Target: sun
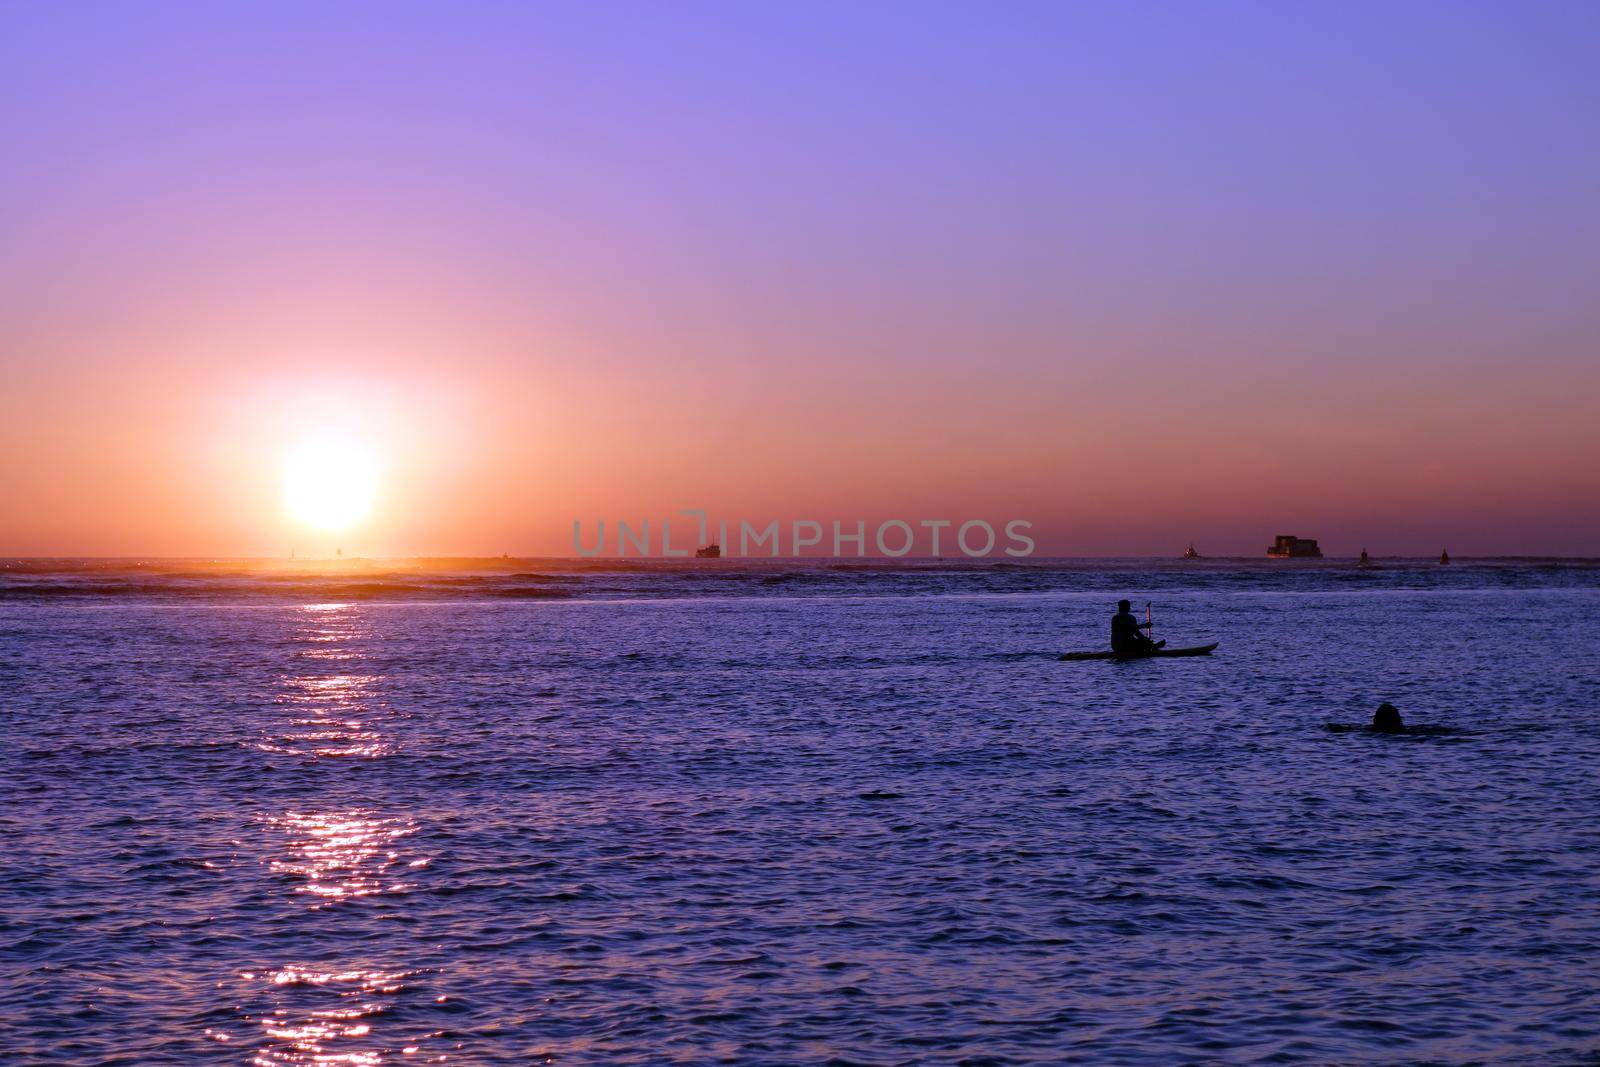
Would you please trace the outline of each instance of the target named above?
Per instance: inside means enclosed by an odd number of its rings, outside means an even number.
[[[365,517],[371,508],[378,490],[378,466],[372,452],[357,442],[333,437],[324,437],[304,441],[290,451],[284,464],[284,483],[287,504],[294,518],[305,525],[329,532],[347,529]]]

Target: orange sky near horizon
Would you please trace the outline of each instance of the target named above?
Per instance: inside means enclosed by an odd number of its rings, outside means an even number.
[[[97,343],[58,323],[49,344],[64,357],[12,375],[0,445],[14,464],[0,513],[0,555],[261,556],[355,553],[378,555],[571,555],[571,521],[653,520],[696,505],[727,520],[984,518],[1032,520],[1041,555],[1173,554],[1193,539],[1209,554],[1257,555],[1278,531],[1320,537],[1329,553],[1428,554],[1447,546],[1458,554],[1581,554],[1595,527],[1600,489],[1590,399],[1568,382],[1459,367],[1442,380],[1401,370],[1341,376],[1337,362],[1269,375],[1147,357],[1095,369],[1093,356],[1021,379],[955,352],[921,375],[887,371],[861,358],[808,359],[803,341],[777,366],[713,352],[603,373],[609,350],[578,333],[496,337],[464,317],[460,322],[411,321],[326,336],[276,337],[263,325],[247,347],[202,326],[160,322],[151,341],[121,327],[116,358],[72,359]],[[365,520],[340,534],[308,530],[287,512],[281,483],[284,451],[329,427],[369,443],[382,462],[377,505]],[[864,336],[839,351],[859,351],[873,342]],[[190,338],[188,351],[161,338]]]
[[[572,521],[661,519],[689,506],[732,520],[1030,519],[1040,555],[1259,554],[1278,532],[1320,538],[1328,554],[1600,555],[1600,228],[1592,202],[1594,73],[1558,19],[1500,27],[1543,55],[1546,83],[1526,88],[1490,43],[1461,29],[1459,73],[1442,60],[1401,93],[1389,75],[1434,47],[1440,28],[1423,18],[1383,39],[1390,67],[1309,28],[1260,26],[1174,62],[1201,23],[1132,30],[1086,12],[1035,12],[1049,25],[1002,25],[948,12],[841,51],[838,26],[766,26],[755,13],[634,36],[592,14],[478,14],[500,27],[435,25],[413,11],[387,25],[339,22],[309,40],[232,31],[220,12],[165,26],[97,25],[41,7],[5,15],[13,42],[0,78],[0,150],[21,165],[0,183],[1,556],[476,555],[570,555]],[[284,503],[284,454],[325,431],[366,442],[381,466],[374,509],[346,532],[308,530]],[[1064,72],[1047,46],[1089,34],[1104,48]],[[534,64],[523,46],[543,33],[563,44]],[[200,49],[172,54],[163,28]]]

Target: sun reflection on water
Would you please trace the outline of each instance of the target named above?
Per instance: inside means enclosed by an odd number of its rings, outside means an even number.
[[[374,1033],[374,1021],[393,1011],[398,997],[412,987],[416,972],[373,970],[334,971],[285,967],[268,973],[243,973],[240,978],[296,993],[297,1004],[318,1004],[295,1011],[280,1006],[259,1020],[262,1032],[268,1042],[251,1061],[258,1067],[303,1067],[307,1065],[347,1065],[351,1067],[371,1067],[392,1062],[446,1062],[444,1054],[432,1054],[424,1060],[412,1059],[440,1032],[411,1033],[391,1041],[379,1041]]]
[[[270,862],[271,870],[301,879],[295,891],[309,894],[328,902],[357,898],[383,892],[401,893],[410,885],[390,875],[396,870],[414,869],[426,865],[427,859],[404,861],[392,846],[416,829],[415,823],[375,815],[368,810],[333,813],[290,812],[271,820],[273,827],[289,839],[292,856]]]
[[[352,604],[326,603],[301,607],[301,624],[293,635],[296,643],[305,646],[293,654],[313,667],[335,665],[338,674],[305,673],[285,678],[280,702],[292,710],[286,731],[258,742],[257,747],[272,753],[330,758],[374,758],[388,754],[393,748],[370,722],[386,710],[377,696],[383,675],[358,671],[364,660],[358,643],[370,635],[360,610]]]
[[[419,829],[416,820],[366,804],[367,795],[330,766],[313,777],[302,804],[262,819],[260,838],[267,846],[266,866],[308,905],[303,921],[288,920],[304,960],[238,974],[252,1007],[242,1018],[257,1028],[252,1063],[259,1067],[375,1067],[390,1063],[446,1062],[434,1045],[441,1033],[383,1022],[405,998],[425,994],[425,971],[407,969],[396,961],[346,955],[336,963],[323,955],[327,949],[378,920],[402,917],[400,902],[430,858],[407,853],[403,842]],[[286,712],[283,729],[256,746],[279,757],[300,757],[297,766],[310,770],[332,756],[360,761],[382,758],[396,750],[391,740],[372,724],[388,713],[380,697],[383,675],[367,670],[361,647],[369,629],[359,606],[330,603],[304,606],[294,636],[294,660],[305,666],[284,676],[279,704]],[[240,1036],[213,1027],[206,1035],[217,1042],[231,1042]],[[315,801],[335,797],[358,802],[324,807]]]

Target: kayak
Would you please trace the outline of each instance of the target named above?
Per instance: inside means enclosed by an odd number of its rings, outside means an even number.
[[[1207,645],[1183,648],[1160,648],[1149,652],[1120,654],[1111,651],[1079,652],[1070,652],[1060,655],[1059,659],[1065,661],[1096,660],[1117,660],[1121,661],[1148,658],[1206,656],[1217,648],[1220,642],[1215,642]]]

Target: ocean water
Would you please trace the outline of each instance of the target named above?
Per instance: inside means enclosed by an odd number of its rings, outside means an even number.
[[[725,561],[621,564],[520,561],[274,565],[11,562],[0,570],[0,1059],[5,1064],[943,1064],[1257,1062],[1596,1063],[1600,1036],[1600,565],[1527,560],[1425,563],[1063,561],[905,565]],[[1059,663],[1058,651],[1099,647],[1118,596],[1154,603],[1155,633],[1177,645],[1221,641],[1210,659]],[[1393,738],[1355,729],[1388,699],[1420,730]]]

